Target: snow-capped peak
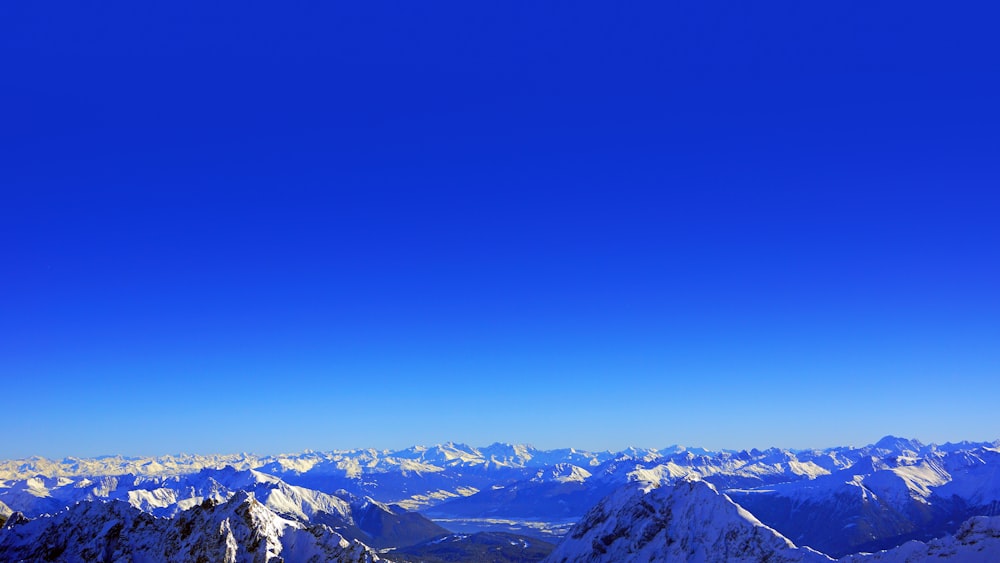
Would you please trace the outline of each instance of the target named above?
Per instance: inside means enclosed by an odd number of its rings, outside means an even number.
[[[911,454],[919,452],[925,447],[919,440],[902,438],[890,435],[887,435],[873,445],[874,448],[891,452],[897,452],[900,454]]]
[[[359,542],[350,542],[326,526],[304,524],[283,518],[256,500],[251,493],[240,491],[223,504],[208,500],[174,518],[156,518],[123,502],[82,502],[54,515],[30,520],[16,512],[0,530],[0,560],[9,561],[29,560],[102,561],[172,561],[180,563],[210,561],[225,563],[330,560],[369,563],[380,559],[376,553]]]
[[[576,562],[649,561],[756,562],[768,560],[792,562],[814,562],[831,561],[828,557],[807,548],[797,548],[791,541],[762,523],[708,483],[694,478],[687,478],[668,486],[657,487],[651,484],[629,485],[612,494],[588,512],[546,561],[552,563]]]
[[[567,463],[561,463],[548,467],[539,469],[531,480],[537,482],[558,482],[563,483],[576,482],[581,483],[591,477],[591,473],[583,468]]]

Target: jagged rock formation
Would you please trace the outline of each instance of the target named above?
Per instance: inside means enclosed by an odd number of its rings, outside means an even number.
[[[11,483],[5,488],[0,488],[0,498],[5,498],[26,516],[31,517],[55,513],[81,502],[119,500],[154,516],[173,517],[205,501],[224,502],[241,491],[253,494],[256,500],[280,516],[294,521],[324,523],[351,541],[356,539],[375,548],[406,545],[449,533],[420,514],[344,493],[340,496],[289,485],[276,477],[255,471],[229,467],[221,469],[205,469],[190,475],[162,477],[139,476],[135,475],[67,478],[36,477]]]
[[[242,491],[223,504],[208,500],[173,518],[158,518],[120,501],[103,502],[97,501],[82,502],[55,515],[29,519],[15,512],[0,530],[0,561],[56,561],[69,563],[101,561],[142,562],[169,561],[179,563],[242,563],[317,562],[369,563],[381,560],[375,552],[360,542],[350,542],[328,527],[320,524],[308,525],[281,517],[246,493]]]
[[[827,556],[808,549],[801,549],[721,494],[711,484],[690,478],[669,486],[655,487],[634,485],[626,487],[609,496],[588,512],[567,537],[545,561],[551,563],[637,561],[755,562],[816,562],[831,561]]]

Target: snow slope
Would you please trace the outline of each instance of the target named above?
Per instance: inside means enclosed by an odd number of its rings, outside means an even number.
[[[247,493],[241,491],[224,503],[218,504],[210,500],[174,518],[156,518],[123,502],[83,502],[54,515],[29,520],[20,513],[14,513],[0,530],[0,561],[23,561],[57,560],[71,563],[97,561],[131,561],[137,563],[168,561],[179,563],[210,561],[223,563],[310,562],[332,561],[345,562],[372,562],[381,560],[376,553],[359,542],[350,542],[326,526],[305,524],[280,517]]]
[[[814,562],[831,561],[828,557],[808,549],[801,549],[730,500],[709,483],[695,479],[687,479],[662,487],[631,485],[618,490],[589,511],[546,561],[552,563],[578,562],[649,561],[749,562],[767,561],[778,562]]]
[[[1000,506],[1000,455],[991,447],[980,445],[967,449],[951,448],[940,450],[932,446],[921,446],[918,442],[884,439],[842,468],[809,481],[793,481],[748,489],[728,489],[727,494],[763,521],[800,545],[807,545],[834,556],[887,549],[911,540],[925,541],[955,532],[959,524],[971,517],[996,515]]]
[[[957,563],[983,563],[1000,561],[1000,517],[988,517],[978,516],[965,521],[955,534],[927,542],[911,541],[893,549],[872,554],[862,554],[845,557],[841,560],[845,563],[866,563],[870,562],[889,563],[916,563],[932,561],[945,561]]]
[[[773,529],[767,526],[708,483],[692,478],[661,487],[635,484],[619,489],[592,509],[546,559],[546,563],[648,561],[677,562],[829,562],[834,560],[807,547],[799,547]],[[1000,561],[1000,517],[977,516],[963,522],[956,533],[926,542],[910,541],[900,546],[879,552],[848,555],[838,560],[842,563],[916,563],[934,561],[962,563],[982,563]]]
[[[342,492],[340,496],[289,485],[276,477],[250,470],[239,470],[230,467],[217,470],[205,469],[190,475],[163,477],[115,476],[96,478],[33,478],[8,484],[7,488],[0,488],[0,497],[14,504],[12,508],[30,517],[57,513],[81,502],[117,500],[155,516],[174,517],[207,501],[220,503],[242,493],[251,493],[257,501],[284,518],[304,522],[324,523],[349,539],[357,539],[373,547],[397,546],[424,540],[449,532],[422,515],[380,503],[368,498],[357,498]]]

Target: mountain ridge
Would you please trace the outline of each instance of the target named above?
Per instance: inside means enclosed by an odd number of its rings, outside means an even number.
[[[157,518],[122,501],[82,502],[54,515],[30,519],[15,511],[0,530],[0,561],[63,561],[70,563],[89,561],[174,561],[178,563],[213,561],[224,563],[277,563],[285,560],[304,561],[336,561],[346,563],[372,563],[382,560],[376,552],[358,541],[350,542],[327,526],[304,524],[283,518],[255,500],[252,494],[241,491],[224,503],[207,500],[174,518]]]
[[[527,445],[496,443],[481,448],[454,442],[394,451],[369,449],[263,457],[240,454],[235,464],[214,466],[234,458],[220,455],[126,459],[119,456],[95,460],[66,459],[54,464],[43,459],[0,461],[0,520],[6,511],[16,526],[24,519],[60,518],[81,504],[117,501],[155,518],[186,518],[190,510],[229,501],[245,493],[278,517],[306,526],[326,526],[348,541],[356,541],[373,550],[395,550],[422,543],[425,553],[477,554],[503,536],[475,535],[506,533],[553,543],[572,542],[572,526],[586,519],[588,513],[624,489],[650,491],[698,482],[753,517],[735,527],[762,526],[794,545],[797,555],[810,549],[825,556],[846,557],[865,552],[889,552],[906,544],[912,553],[942,553],[944,549],[968,550],[959,534],[987,539],[993,524],[972,519],[1000,516],[1000,441],[927,444],[915,439],[887,436],[870,445],[798,450],[774,448],[709,452],[693,447],[629,448],[620,452],[588,452],[571,448],[540,450]],[[454,532],[454,538],[445,546],[433,542]],[[515,543],[504,551],[511,557],[518,557]],[[974,520],[978,527],[966,534],[963,527]],[[717,510],[732,511],[724,502]],[[685,536],[678,528],[671,537]],[[533,547],[532,558],[543,554]]]

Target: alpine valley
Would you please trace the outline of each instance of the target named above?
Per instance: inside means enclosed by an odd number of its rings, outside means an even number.
[[[453,443],[393,451],[367,449],[278,455],[193,455],[10,460],[0,462],[0,561],[117,562],[394,562],[757,561],[785,562],[1000,561],[1000,441],[932,444],[889,436],[869,446],[803,450],[712,451],[678,446],[597,453],[572,449],[541,450],[525,445],[495,444],[482,448]]]

